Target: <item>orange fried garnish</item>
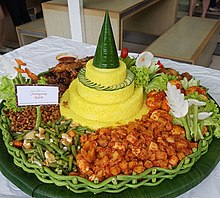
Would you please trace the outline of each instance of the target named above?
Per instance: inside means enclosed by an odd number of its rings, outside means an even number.
[[[161,91],[160,92],[154,91],[150,91],[152,92],[148,93],[146,101],[146,104],[150,110],[160,109],[162,104],[162,102],[166,95],[165,96],[165,92]]]
[[[22,69],[17,67],[14,67],[15,70],[19,73],[26,73],[25,70]]]
[[[38,76],[33,73],[27,68],[25,68],[25,71],[29,78],[30,77],[32,80],[36,81],[40,78],[36,77]]]
[[[25,63],[19,59],[15,59],[16,63],[21,66],[26,66],[26,63]]]
[[[170,80],[169,82],[173,85],[174,85],[178,88],[176,89],[180,89],[181,90],[182,89],[182,85],[180,81],[176,80]]]
[[[21,148],[23,144],[22,141],[16,140],[13,141],[13,146],[20,148]]]
[[[186,95],[190,95],[192,93],[199,92],[197,93],[205,96],[207,95],[207,92],[205,88],[198,86],[192,86],[188,88],[187,89],[185,92]]]

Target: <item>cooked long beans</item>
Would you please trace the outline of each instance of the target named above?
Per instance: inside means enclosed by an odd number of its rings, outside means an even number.
[[[13,139],[21,141],[24,140],[24,136],[29,133],[33,138],[29,141],[32,147],[28,148],[22,147],[23,152],[26,156],[29,163],[34,163],[37,165],[43,166],[45,165],[50,168],[58,174],[68,174],[73,171],[77,171],[76,159],[77,151],[80,147],[80,143],[79,142],[80,136],[84,134],[88,128],[79,126],[74,126],[70,123],[72,123],[72,119],[68,119],[66,120],[62,115],[57,121],[53,122],[49,121],[44,126],[41,122],[41,117],[40,106],[37,106],[37,116],[36,123],[34,131],[28,130],[21,134],[17,134],[13,135]],[[76,131],[76,136],[71,143],[64,145],[61,140],[63,133],[69,134],[67,133],[72,130]],[[54,157],[54,160],[46,162],[48,158],[46,155],[46,151],[49,152],[49,156]],[[3,117],[5,123],[7,123],[6,119],[8,119],[7,117]],[[39,128],[41,126],[41,134]],[[40,135],[44,135],[41,138]]]
[[[35,128],[37,131],[41,123],[41,117],[40,106],[37,106],[36,109],[37,112],[37,116]]]

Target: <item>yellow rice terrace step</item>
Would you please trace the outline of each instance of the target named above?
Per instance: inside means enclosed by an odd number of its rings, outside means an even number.
[[[119,120],[114,122],[110,120],[100,120],[102,119],[96,120],[92,120],[86,119],[78,115],[73,111],[72,111],[68,105],[68,92],[65,92],[61,100],[60,106],[61,114],[65,116],[68,120],[68,118],[72,118],[74,122],[81,124],[82,126],[86,126],[94,130],[97,130],[98,128],[107,127],[111,127],[109,126],[115,127],[119,125],[126,124],[137,119],[141,119],[143,115],[146,115],[149,111],[144,101],[142,104],[141,109],[134,115],[133,116],[123,120],[124,119],[119,119]],[[128,108],[127,112],[129,110]],[[145,101],[145,97],[144,100]]]
[[[102,91],[87,87],[77,80],[77,91],[80,96],[84,99],[88,101],[92,101],[93,103],[102,104],[110,104],[115,103],[122,102],[126,100],[132,96],[134,92],[134,81],[128,86],[127,86],[122,89],[120,89],[112,91]],[[69,88],[71,90],[73,85],[71,84]]]
[[[119,120],[123,120],[133,116],[140,111],[141,108],[143,104],[143,89],[142,87],[138,88],[135,88],[133,95],[125,101],[111,104],[103,104],[95,103],[92,101],[88,101],[80,97],[77,91],[77,80],[72,81],[71,89],[67,89],[67,93],[68,97],[66,100],[68,101],[68,107],[76,114],[86,119],[91,120],[105,122],[116,122]],[[61,106],[61,112],[62,110],[62,104]]]
[[[126,64],[122,61],[120,61],[120,65],[118,68],[110,69],[103,69],[97,68],[93,66],[93,59],[86,64],[86,78],[87,78],[91,81],[104,86],[108,86],[115,85],[121,83],[125,80],[126,76]]]

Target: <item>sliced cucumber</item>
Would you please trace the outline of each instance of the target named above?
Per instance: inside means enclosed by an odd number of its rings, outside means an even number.
[[[130,85],[133,81],[134,79],[134,75],[128,68],[127,71],[127,75],[124,82],[121,83],[116,85],[108,86],[104,86],[100,84],[95,83],[86,78],[85,74],[87,69],[83,68],[79,71],[78,76],[79,81],[84,85],[84,86],[101,91],[111,91],[118,90]]]

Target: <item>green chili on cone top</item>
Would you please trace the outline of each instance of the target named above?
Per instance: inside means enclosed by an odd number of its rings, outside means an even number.
[[[106,12],[100,35],[99,37],[98,44],[96,49],[95,56],[93,62],[93,66],[99,68],[107,69],[118,68],[120,64],[119,65],[119,60],[117,51],[114,38],[110,20],[108,12],[108,10],[106,10]]]

